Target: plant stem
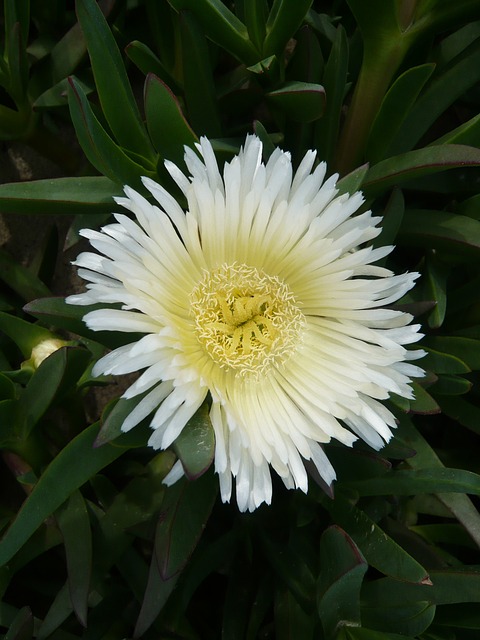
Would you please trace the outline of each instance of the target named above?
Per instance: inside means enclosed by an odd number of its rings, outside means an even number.
[[[394,42],[387,42],[374,51],[365,51],[362,67],[342,132],[334,162],[334,169],[343,175],[360,165],[364,160],[365,149],[373,122],[392,79],[406,52],[405,40],[401,36]]]

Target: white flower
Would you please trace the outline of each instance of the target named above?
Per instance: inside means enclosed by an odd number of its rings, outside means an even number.
[[[391,438],[396,419],[381,402],[392,393],[411,399],[410,377],[423,375],[422,370],[406,361],[423,356],[422,351],[407,351],[404,346],[419,340],[419,325],[409,325],[411,315],[384,307],[401,298],[413,285],[418,273],[394,275],[389,269],[371,264],[389,254],[393,247],[374,248],[365,245],[379,234],[379,219],[368,212],[354,215],[364,201],[361,193],[337,196],[336,175],[323,182],[327,166],[321,162],[312,173],[316,153],[308,151],[294,176],[290,155],[276,149],[265,166],[261,161],[262,145],[256,136],[248,136],[243,150],[220,173],[210,142],[203,138],[197,148],[203,160],[190,148],[184,152],[190,178],[168,161],[166,167],[189,203],[186,213],[165,189],[146,177],[142,182],[158,203],[154,206],[128,186],[117,203],[133,213],[135,220],[121,214],[100,232],[85,229],[82,233],[99,253],[82,253],[76,261],[81,276],[88,281],[87,292],[67,298],[73,304],[105,303],[105,308],[88,313],[84,319],[90,329],[145,333],[140,340],[114,350],[96,364],[93,374],[123,374],[145,370],[123,396],[129,398],[150,390],[124,422],[126,432],[152,413],[150,445],[155,449],[169,447],[207,397],[211,403],[210,415],[216,439],[215,460],[223,501],[230,501],[234,477],[239,510],[253,510],[272,496],[271,466],[289,488],[308,489],[304,460],[311,460],[328,485],[336,475],[321,446],[334,438],[350,447],[358,436],[377,450]],[[169,484],[184,474],[178,461],[167,478]],[[108,308],[109,303],[121,303],[121,309]]]

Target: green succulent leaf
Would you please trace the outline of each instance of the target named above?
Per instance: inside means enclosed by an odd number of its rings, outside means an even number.
[[[4,281],[8,286],[24,300],[27,301],[37,297],[46,296],[50,295],[49,289],[30,269],[20,264],[16,261],[6,252],[0,249],[0,279]]]
[[[407,70],[396,80],[387,93],[376,116],[371,129],[367,146],[367,156],[372,163],[377,162],[388,156],[388,149],[397,132],[416,100],[421,90],[430,77],[436,66],[432,63],[427,63]]]
[[[59,328],[65,329],[94,342],[99,343],[107,347],[112,349],[140,338],[140,334],[130,334],[123,336],[117,332],[113,332],[103,331],[97,332],[89,330],[82,319],[88,312],[98,309],[103,308],[103,304],[85,306],[68,304],[64,298],[56,297],[47,297],[33,300],[24,307],[25,312],[39,319],[45,324],[52,324]]]
[[[76,6],[77,16],[83,32],[90,57],[96,85],[103,112],[119,146],[124,148],[151,162],[154,158],[154,154],[128,79],[127,73],[116,42],[103,14],[95,0],[76,0]]]
[[[183,11],[180,14],[180,26],[183,76],[184,84],[184,94],[189,120],[193,128],[198,135],[205,135],[211,138],[221,137],[222,129],[214,79],[211,66],[208,47],[204,31],[201,25],[191,13]]]
[[[478,254],[480,247],[480,222],[465,216],[440,211],[426,210],[409,210],[405,212],[399,235],[402,243],[407,242],[412,245],[445,250],[467,260]]]
[[[424,493],[443,493],[453,492],[480,495],[480,475],[461,469],[437,468],[421,468],[413,470],[397,470],[379,478],[364,479],[351,484],[350,488],[356,490],[361,496],[384,495],[414,495]]]
[[[201,26],[206,36],[246,65],[254,64],[262,57],[250,40],[246,26],[233,14],[221,0],[169,0],[170,4],[178,11],[185,10],[191,11]]]
[[[174,442],[174,449],[182,463],[183,468],[188,479],[195,480],[205,473],[210,467],[214,459],[215,447],[215,438],[213,429],[209,414],[209,408],[205,403],[187,423],[181,433]]]
[[[94,444],[98,431],[98,424],[93,424],[71,441],[57,456],[50,464],[39,479],[33,491],[24,503],[13,523],[0,543],[0,565],[6,564],[20,549],[23,545],[38,528],[46,518],[62,505],[69,496],[86,482],[95,474],[122,455],[126,450],[120,447],[114,447],[108,444],[99,448],[95,448]]]
[[[184,145],[188,146],[193,148],[198,139],[196,135],[184,117],[178,100],[167,85],[159,78],[152,74],[148,74],[145,83],[145,108],[147,127],[153,143],[156,149],[163,158],[170,160],[179,166],[183,166]]]
[[[378,195],[391,187],[421,176],[432,174],[454,168],[473,166],[480,166],[480,150],[475,148],[462,145],[440,145],[412,151],[382,161],[370,168],[363,186],[363,190],[368,197]]]
[[[437,75],[433,77],[428,87],[419,98],[404,120],[392,145],[392,151],[397,154],[412,149],[442,113],[457,99],[480,80],[480,38],[471,44],[467,49],[458,56],[443,70]]]
[[[168,580],[177,574],[183,569],[196,546],[212,510],[218,489],[218,482],[212,473],[207,473],[197,480],[193,482],[184,479],[177,482],[166,491],[164,501],[162,505],[162,515],[157,527],[155,539],[155,551],[158,561],[160,574],[163,580]]]
[[[266,36],[263,44],[262,53],[262,57],[267,57],[275,54],[281,56],[289,39],[293,36],[302,23],[312,4],[312,0],[299,0],[293,3],[288,0],[274,0],[266,25]]]
[[[287,82],[280,88],[266,94],[266,98],[272,107],[280,110],[291,119],[295,121],[304,123],[313,122],[322,116],[325,106],[325,90],[321,85],[303,82]]]
[[[57,512],[57,521],[63,537],[67,563],[69,591],[73,609],[81,623],[86,627],[87,623],[88,598],[89,594],[92,565],[92,544],[90,524],[85,501],[79,491],[74,491],[68,500]]]
[[[315,145],[319,152],[320,159],[325,160],[330,166],[337,141],[342,107],[346,92],[349,51],[348,40],[344,29],[340,24],[335,33],[335,38],[326,64],[322,82],[325,89],[326,101],[324,116],[315,124]]]
[[[420,583],[428,581],[428,574],[425,568],[380,528],[365,512],[358,508],[343,494],[338,491],[335,500],[326,501],[324,505],[331,515],[336,524],[346,531],[360,550],[362,554],[370,565],[385,574],[412,583]],[[386,476],[382,475],[376,480],[380,485]]]
[[[152,166],[147,167],[130,158],[121,147],[116,144],[97,119],[87,98],[80,85],[74,78],[70,78],[68,92],[70,112],[79,141],[87,157],[97,170],[114,182],[142,189],[141,176],[155,177],[155,173]]]
[[[318,593],[318,611],[326,636],[334,638],[338,629],[343,625],[360,626],[360,590],[368,565],[358,548],[346,532],[337,526],[331,526],[324,532],[320,541],[320,553],[321,571],[319,576]]]
[[[18,214],[24,214],[47,215],[51,214],[64,215],[111,212],[113,205],[113,197],[121,195],[122,191],[118,185],[105,177],[74,177],[39,180],[19,183],[8,183],[0,185],[0,206],[3,211]]]

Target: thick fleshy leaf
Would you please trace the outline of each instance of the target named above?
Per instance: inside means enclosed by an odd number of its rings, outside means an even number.
[[[227,7],[221,0],[169,0],[170,4],[178,11],[183,9],[191,11],[202,27],[206,36],[246,65],[254,64],[262,57],[250,40],[246,27]]]
[[[448,336],[432,336],[427,339],[426,345],[441,352],[450,354],[460,359],[464,362],[473,370],[480,370],[480,340],[466,337]]]
[[[29,607],[26,606],[21,608],[13,621],[4,637],[4,640],[31,640],[33,637],[34,623],[33,614]]]
[[[275,621],[275,638],[278,640],[295,640],[301,638],[304,640],[314,640],[315,624],[315,618],[304,610],[292,593],[280,585],[275,591],[274,611]]]
[[[289,0],[274,0],[266,25],[266,35],[262,50],[263,58],[275,54],[281,56],[289,39],[292,37],[300,26],[312,4],[312,0],[299,0],[293,3]]]
[[[406,415],[400,417],[400,438],[408,445],[415,449],[416,455],[408,460],[408,466],[414,469],[420,470],[430,467],[436,467],[443,471],[444,466],[432,448],[413,425]],[[459,521],[463,525],[477,545],[480,546],[480,515],[468,496],[462,494],[452,493],[441,493],[436,496]],[[455,398],[455,402],[461,402],[461,399]],[[442,404],[448,399],[442,398]]]
[[[326,64],[322,81],[326,95],[326,102],[324,116],[315,124],[315,145],[318,150],[320,159],[327,161],[330,167],[337,141],[342,105],[345,98],[349,55],[348,42],[344,28],[340,24],[335,33],[335,37],[329,57]]]
[[[414,399],[409,400],[409,411],[416,414],[425,415],[432,415],[440,413],[440,409],[437,402],[435,400],[422,386],[414,382],[411,384],[414,394]]]
[[[52,332],[44,328],[10,314],[0,312],[0,330],[11,338],[21,351],[25,359],[31,358],[32,350],[36,345],[45,340],[49,340],[57,338]]]
[[[352,194],[359,190],[368,172],[369,166],[370,165],[366,164],[361,166],[345,176],[340,179],[337,183],[336,187],[338,190],[339,195],[346,193]]]
[[[367,145],[367,156],[372,163],[377,162],[385,157],[390,144],[415,101],[424,85],[431,75],[435,67],[433,62],[408,69],[397,79],[387,93],[374,120]]]
[[[325,90],[321,85],[303,82],[288,82],[280,88],[266,94],[266,98],[273,108],[278,109],[288,117],[294,121],[305,123],[312,122],[316,120],[322,116],[325,105]]]
[[[67,304],[64,298],[58,297],[47,297],[33,300],[24,307],[24,311],[39,319],[45,324],[52,324],[59,328],[65,329],[93,341],[112,349],[127,343],[140,339],[140,334],[129,334],[123,335],[118,332],[101,331],[97,332],[89,330],[82,319],[88,312],[101,308],[102,305],[92,305],[84,306]]]
[[[431,390],[434,395],[451,395],[455,396],[467,393],[472,389],[472,382],[464,378],[453,375],[440,375],[437,381],[432,385]]]
[[[211,138],[222,136],[222,130],[215,83],[210,62],[209,51],[204,31],[199,22],[188,12],[182,11],[180,15],[180,26],[183,76],[184,84],[184,94],[189,120],[193,128],[198,135],[205,135]]]
[[[450,417],[457,422],[480,436],[480,408],[464,399],[458,398],[454,398],[442,397],[439,401],[441,407],[442,413]]]
[[[21,422],[19,435],[22,439],[26,438],[50,406],[56,396],[61,394],[63,390],[73,385],[84,371],[92,356],[86,349],[80,348],[64,347],[54,352],[42,362],[31,378],[21,396],[19,405],[19,409]]]
[[[293,545],[288,546],[284,545],[282,546],[271,538],[265,533],[259,531],[263,549],[266,559],[279,579],[291,593],[299,604],[307,611],[313,610],[315,602],[315,578],[306,558],[302,557],[302,552]]]
[[[269,8],[266,0],[245,0],[243,3],[243,15],[240,17],[245,24],[250,38],[257,50],[261,51],[262,49],[266,33],[266,24]]]
[[[128,184],[142,190],[141,176],[155,177],[152,164],[148,167],[140,164],[128,156],[121,147],[116,144],[99,122],[84,92],[76,80],[72,76],[69,80],[69,88],[68,92],[70,112],[78,139],[86,156],[96,169],[115,182],[121,184]]]
[[[413,148],[430,127],[437,119],[452,103],[480,80],[480,40],[476,40],[436,77],[434,76],[429,86],[423,93],[402,124],[392,148],[394,153],[399,153]]]
[[[341,628],[335,640],[404,640],[405,636],[400,634],[383,632],[384,631],[375,631],[366,627],[354,628],[345,627]]]
[[[163,158],[170,160],[179,166],[183,165],[184,145],[188,146],[193,148],[198,139],[196,135],[184,117],[179,102],[168,86],[159,78],[151,73],[147,75],[145,83],[145,111],[148,130],[155,148]]]
[[[30,537],[48,516],[52,514],[72,493],[86,482],[91,477],[123,454],[126,449],[108,444],[99,448],[94,448],[94,444],[98,431],[98,424],[93,424],[75,438],[60,452],[43,473],[30,496],[26,499],[15,520],[0,543],[0,565],[8,562]]]
[[[17,214],[62,214],[66,215],[111,212],[113,205],[113,197],[121,195],[122,191],[119,186],[106,177],[93,177],[65,178],[60,178],[48,180],[37,180],[19,183],[8,183],[0,185],[0,207],[2,211]]]
[[[205,473],[211,465],[213,461],[215,452],[215,440],[214,433],[209,414],[208,406],[205,403],[187,423],[181,433],[174,442],[174,449],[182,463],[183,468],[187,477],[191,480],[195,480]]]
[[[323,534],[320,541],[320,570],[317,596],[319,617],[327,637],[334,637],[338,628],[343,625],[354,626],[360,626],[360,590],[368,565],[358,548],[346,532],[337,526],[330,526]]]
[[[173,89],[178,89],[178,80],[173,78],[156,55],[148,46],[141,42],[137,41],[133,41],[126,47],[125,52],[129,58],[146,76],[151,73],[158,77],[163,82]]]
[[[168,580],[177,574],[183,569],[196,546],[200,538],[214,504],[218,489],[218,482],[212,473],[207,473],[193,483],[185,479],[179,481],[166,490],[164,500],[162,504],[162,514],[156,530],[155,543],[155,551],[158,560],[160,574],[164,580]]]
[[[71,614],[73,610],[68,587],[68,582],[65,582],[63,586],[58,590],[52,603],[44,618],[37,635],[37,640],[45,640],[58,630],[59,628]]]
[[[413,583],[427,583],[429,578],[426,569],[389,536],[364,512],[338,492],[334,500],[325,501],[324,505],[331,515],[335,523],[344,529],[352,538],[369,564],[386,575]],[[380,483],[385,476],[378,479]]]
[[[365,606],[362,607],[362,622],[366,627],[380,631],[394,633],[400,633],[404,637],[417,637],[425,631],[431,624],[435,616],[436,611],[436,607],[427,601],[420,600],[412,603],[398,605],[388,606],[384,603],[380,606],[375,606],[370,602]]]
[[[7,252],[0,249],[0,280],[2,280],[16,293],[25,301],[33,300],[33,298],[50,295],[49,289],[31,270],[14,260]]]
[[[138,395],[131,398],[119,398],[112,407],[112,402],[108,404],[102,416],[101,427],[95,442],[95,446],[101,446],[118,438],[122,433],[122,425],[128,416],[139,403],[150,391],[150,390]]]
[[[449,269],[439,260],[434,252],[430,252],[427,257],[425,279],[424,284],[425,298],[430,300],[435,300],[436,304],[434,308],[428,316],[428,323],[431,328],[439,328],[443,323],[445,316],[447,305],[446,282]]]
[[[479,255],[480,249],[480,222],[465,216],[440,211],[426,210],[406,210],[399,233],[399,237],[403,243],[407,242],[412,245],[445,250],[459,256],[464,256],[466,260]]]
[[[431,143],[432,145],[447,144],[456,144],[467,145],[475,147],[480,147],[480,113],[469,120]]]
[[[119,145],[132,152],[151,161],[154,159],[154,153],[136,103],[120,53],[112,33],[99,6],[95,0],[76,0],[76,6],[77,16],[84,35],[90,57],[98,93],[104,114],[111,129]]]
[[[432,585],[425,586],[419,585],[411,585],[388,578],[372,581],[364,585],[362,595],[365,603],[370,603],[374,606],[379,606],[383,604],[387,606],[398,605],[421,601],[439,605],[466,602],[480,603],[480,572],[477,567],[466,567],[441,570],[432,570],[431,575]]]
[[[442,145],[411,151],[385,160],[370,168],[363,185],[363,189],[367,197],[378,195],[393,186],[415,178],[455,168],[473,166],[480,166],[480,150],[475,148],[462,145]]]
[[[145,633],[151,626],[159,614],[173,590],[178,580],[178,574],[168,579],[164,579],[160,573],[158,560],[154,551],[152,555],[149,571],[148,580],[143,599],[140,611],[135,627],[133,638],[142,638]]]
[[[459,358],[448,353],[437,351],[431,348],[425,347],[426,355],[422,360],[422,367],[431,371],[437,374],[454,374],[467,373],[471,371],[470,367]]]
[[[437,468],[425,468],[413,470],[396,470],[387,475],[377,478],[362,480],[352,484],[350,488],[356,490],[361,496],[386,495],[414,495],[422,493],[446,493],[450,492],[480,495],[480,475],[463,469]]]
[[[87,619],[88,599],[92,566],[92,545],[90,524],[86,504],[80,492],[74,491],[67,502],[57,512],[57,521],[63,537],[67,564],[69,592],[73,608],[79,620],[83,626],[87,626]]]

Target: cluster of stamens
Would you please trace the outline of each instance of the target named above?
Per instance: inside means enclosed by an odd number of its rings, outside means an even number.
[[[191,294],[191,307],[196,327],[197,337],[212,359],[222,368],[230,368],[243,375],[264,373],[270,366],[282,366],[297,348],[305,321],[292,293],[286,284],[276,277],[268,275],[256,268],[234,263],[207,272]]]

